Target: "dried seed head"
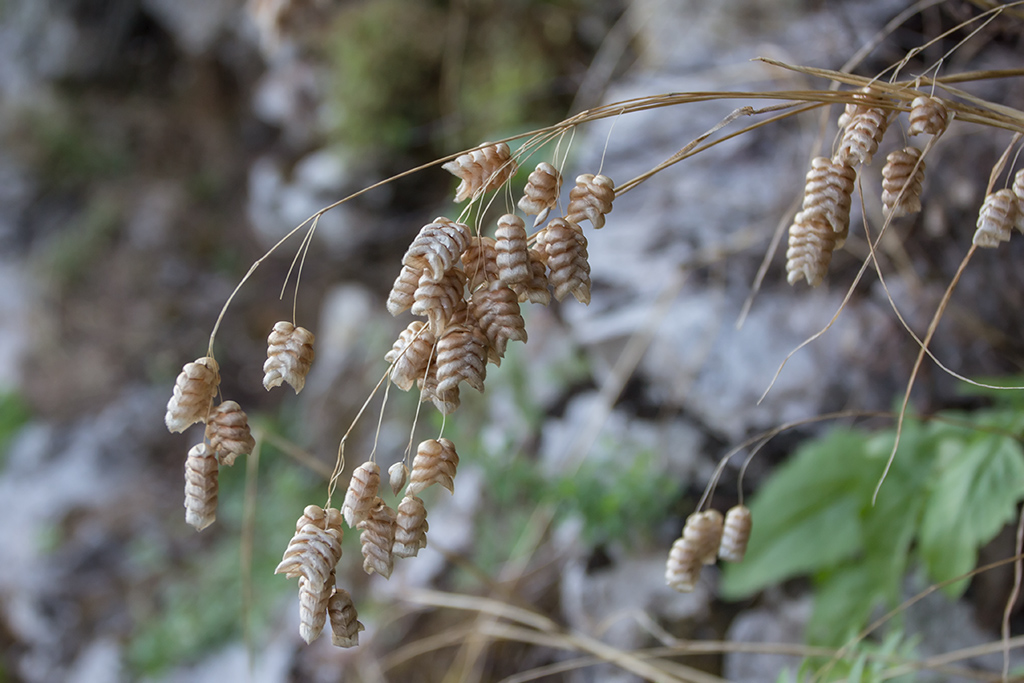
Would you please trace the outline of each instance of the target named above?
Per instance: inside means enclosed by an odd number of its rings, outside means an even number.
[[[423,269],[403,265],[402,269],[392,288],[387,301],[387,309],[392,316],[396,316],[411,307],[415,300],[414,295],[418,285]]]
[[[528,283],[531,277],[527,241],[528,237],[523,220],[513,214],[505,214],[498,219],[495,246],[499,280],[510,286]]]
[[[268,338],[268,358],[263,367],[265,374],[263,383],[267,391],[286,382],[292,386],[297,394],[303,389],[314,355],[313,345],[315,338],[310,331],[302,327],[296,327],[286,320],[275,324]]]
[[[218,363],[211,357],[207,356],[185,365],[176,380],[174,388],[166,410],[165,423],[170,432],[182,432],[195,422],[205,422],[220,381]]]
[[[461,257],[464,272],[467,274],[469,291],[473,291],[482,285],[498,280],[499,272],[495,242],[493,238],[485,236],[481,237],[474,236]]]
[[[728,510],[725,518],[721,541],[718,551],[719,558],[725,561],[734,562],[739,562],[743,560],[751,533],[752,523],[750,510],[742,505],[737,505]]]
[[[347,648],[357,646],[359,639],[359,632],[365,630],[363,625],[358,620],[358,616],[350,594],[345,589],[335,588],[327,604],[327,612],[331,623],[332,633],[332,644],[339,647]]]
[[[300,635],[308,645],[319,637],[326,622],[329,600],[335,588],[334,572],[330,573],[329,580],[318,586],[304,575],[299,576]]]
[[[802,211],[789,229],[789,246],[786,254],[787,260],[786,268],[788,281],[791,285],[804,278],[812,288],[820,285],[826,274],[832,258],[832,254],[842,236],[834,232],[829,224],[823,220],[802,221]]]
[[[402,390],[409,391],[417,379],[423,378],[429,365],[434,345],[435,339],[423,322],[418,320],[412,322],[400,335],[389,352],[385,356],[386,361],[393,364],[390,373],[391,381]]]
[[[846,104],[843,112],[839,117],[837,122],[839,129],[845,129],[850,123],[855,116],[863,111],[868,107],[865,103],[870,95],[878,95],[877,91],[869,86],[865,86],[857,92],[852,94],[853,99],[857,102]]]
[[[687,519],[681,536],[672,546],[666,568],[666,583],[677,591],[686,592],[693,590],[699,577],[702,564],[714,564],[723,533],[723,520],[721,514],[714,510],[692,513]]]
[[[487,339],[488,345],[494,356],[491,360],[499,365],[504,355],[508,342],[513,340],[527,342],[527,335],[517,296],[511,289],[500,281],[495,281],[486,289],[479,290],[472,295],[471,309]]]
[[[199,443],[189,451],[185,466],[185,493],[184,506],[186,510],[186,523],[201,531],[215,521],[218,496],[218,462],[214,454],[205,443]]]
[[[889,154],[882,172],[883,178],[883,191],[882,195],[883,207],[886,214],[897,217],[921,211],[921,195],[925,164],[920,159],[922,150],[909,146],[903,149],[895,151]]]
[[[403,264],[423,274],[418,282],[423,283],[423,276],[426,276],[428,281],[439,282],[445,273],[455,266],[470,240],[471,232],[468,226],[444,217],[438,217],[431,223],[424,226],[409,247],[403,258]]]
[[[595,229],[601,229],[605,223],[604,216],[612,211],[612,203],[615,197],[614,183],[609,177],[602,175],[584,174],[576,177],[576,185],[570,192],[570,202],[567,209],[566,220],[579,226],[583,220],[590,220]]]
[[[409,471],[404,462],[396,462],[388,469],[389,481],[393,494],[397,496],[400,491],[404,488],[408,477]]]
[[[528,302],[549,305],[551,298],[544,253],[537,249],[530,249],[528,253],[530,277],[526,283],[512,285],[512,289],[516,292],[520,303]]]
[[[224,401],[211,412],[210,419],[205,431],[205,438],[209,441],[210,449],[214,454],[220,464],[231,466],[238,456],[250,454],[255,447],[255,440],[252,436],[245,413],[235,401]]]
[[[683,536],[674,542],[670,551],[666,567],[665,579],[668,586],[680,592],[691,592],[695,588],[702,569],[703,564]]]
[[[590,304],[590,269],[588,258],[586,239],[579,228],[563,219],[555,218],[537,235],[537,246],[541,248],[548,271],[548,281],[553,287],[556,300],[561,301],[570,293],[581,303]]]
[[[1018,209],[1015,224],[1016,229],[1024,233],[1024,170],[1018,170],[1015,175],[1012,190],[1017,200]]]
[[[856,172],[854,168],[841,162],[822,157],[812,159],[811,169],[806,176],[805,189],[801,214],[797,218],[797,222],[815,222],[824,220],[831,226],[834,232],[845,235],[848,231],[852,194],[855,186]]]
[[[390,577],[393,567],[392,547],[394,543],[396,520],[396,513],[378,497],[374,501],[368,516],[359,523],[361,548],[364,559],[363,568],[367,574],[378,573],[386,579]]]
[[[333,508],[324,509],[316,505],[309,505],[304,508],[302,516],[297,520],[295,528],[296,532],[300,531],[307,524],[312,524],[324,529],[333,528],[341,530],[343,517],[339,509]]]
[[[459,156],[453,161],[446,163],[441,167],[462,180],[456,191],[455,201],[460,202],[484,192],[496,189],[506,182],[517,170],[516,162],[512,160],[509,146],[504,143],[496,143]]]
[[[418,446],[406,492],[406,497],[417,495],[430,486],[436,483],[454,493],[454,478],[459,460],[458,455],[452,442],[444,437],[437,440],[431,439],[421,442]]]
[[[867,106],[858,108],[844,128],[844,132],[836,158],[841,163],[852,166],[860,164],[869,164],[883,137],[888,125],[888,115],[884,109]]]
[[[518,205],[521,210],[528,215],[538,215],[534,225],[539,225],[546,217],[550,209],[555,205],[562,183],[562,176],[556,168],[547,162],[540,162],[529,176],[527,184],[524,190],[524,196],[519,200]]]
[[[432,281],[426,273],[421,278],[415,293],[415,301],[411,309],[413,314],[427,317],[429,330],[435,337],[439,337],[454,314],[466,305],[464,297],[466,276],[461,270],[451,269],[437,282]]]
[[[283,574],[289,578],[304,577],[310,584],[311,590],[318,591],[327,583],[333,584],[332,578],[333,572],[342,555],[343,532],[340,513],[337,509],[320,510],[314,506],[308,506],[297,522],[297,529],[284,552],[282,560],[275,570],[275,574]]]
[[[488,353],[488,340],[474,319],[470,325],[449,325],[437,344],[436,371],[437,386],[435,390],[442,393],[458,387],[459,383],[465,381],[469,386],[483,393]]]
[[[460,405],[460,391],[458,386],[444,391],[439,391],[436,371],[437,363],[432,363],[428,369],[426,377],[418,380],[417,384],[421,391],[420,402],[431,401],[439,411],[444,415],[452,414]]]
[[[1017,198],[1011,189],[1002,189],[986,196],[977,220],[977,229],[972,242],[977,246],[991,248],[998,247],[1000,243],[1009,240],[1013,229],[1018,222],[1020,211]]]
[[[423,501],[414,495],[406,495],[398,506],[394,544],[392,549],[395,556],[403,558],[416,556],[419,550],[427,545],[426,535],[429,526],[426,520],[426,511]]]
[[[714,509],[692,514],[684,526],[683,537],[691,539],[694,547],[703,564],[707,565],[714,564],[723,534],[723,515]]]
[[[919,96],[912,101],[909,117],[911,122],[907,133],[911,136],[919,134],[940,135],[946,130],[948,123],[948,110],[939,98],[933,97]]]
[[[379,467],[375,462],[365,461],[353,471],[341,510],[347,524],[353,528],[370,513],[379,489]]]

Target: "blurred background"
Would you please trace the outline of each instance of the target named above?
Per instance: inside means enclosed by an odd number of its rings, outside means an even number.
[[[266,260],[236,296],[216,337],[223,395],[242,404],[261,442],[260,457],[222,471],[218,522],[198,535],[182,518],[182,462],[202,431],[168,435],[161,418],[181,365],[203,355],[221,307],[254,261],[313,212],[373,183],[467,148],[550,124],[598,104],[667,92],[823,89],[827,83],[750,60],[756,56],[837,69],[910,4],[899,1],[504,0],[1,0],[0,16],[0,681],[498,681],[595,651],[495,635],[479,625],[485,597],[544,616],[561,633],[581,633],[617,653],[687,640],[727,642],[678,660],[707,678],[676,669],[667,680],[776,681],[784,666],[795,672],[800,652],[759,654],[747,643],[804,643],[814,582],[801,577],[725,601],[712,567],[692,594],[664,587],[664,558],[723,454],[764,430],[838,409],[889,410],[902,393],[917,351],[870,271],[828,334],[793,357],[764,401],[757,402],[787,353],[830,321],[869,248],[856,228],[822,288],[789,287],[777,252],[741,329],[736,326],[775,231],[802,194],[803,174],[821,136],[818,117],[788,118],[671,167],[620,198],[602,231],[588,231],[594,298],[525,310],[530,339],[489,372],[487,393],[468,397],[444,427],[462,457],[455,493],[429,496],[430,546],[386,581],[362,574],[356,533],[348,536],[338,582],[352,593],[366,630],[353,651],[299,641],[295,583],[272,573],[305,504],[323,503],[339,440],[386,368],[383,356],[408,320],[388,316],[383,305],[410,239],[436,215],[458,215],[451,199],[456,180],[435,166],[367,193],[323,215],[300,275],[295,321],[317,334],[317,359],[302,395],[261,387],[267,335],[275,321],[291,319],[294,277],[280,295],[301,238],[292,238]],[[890,292],[909,324],[921,335],[967,249],[991,168],[1011,135],[966,125],[953,128],[930,154],[923,213],[895,223],[878,249]],[[932,345],[937,357],[967,376],[1018,374],[1024,358],[1020,243],[1013,241],[968,268]],[[564,176],[602,171],[620,184],[652,168],[744,103],[736,100],[655,109],[582,126],[571,140]],[[960,601],[937,594],[905,614],[901,627],[919,658],[995,641],[1014,576],[1006,566],[976,578]],[[856,71],[870,76],[981,10],[967,1],[932,2],[885,37]],[[1003,15],[946,58],[948,72],[1020,67],[1021,19]],[[416,399],[393,390],[382,418],[376,457],[382,468],[403,457]],[[926,363],[913,394],[916,411],[979,407],[949,376]],[[786,431],[760,451],[745,476],[751,491],[821,424]],[[543,681],[634,681],[644,675],[597,658],[549,671]],[[375,400],[346,447],[349,471],[371,452],[381,407]],[[1024,107],[1019,79],[974,82],[970,92],[1017,109]],[[713,502],[722,511],[738,500],[738,456],[726,470]],[[940,58],[968,33],[960,30],[920,53],[909,73]],[[980,548],[981,561],[1013,555],[1010,527]],[[425,407],[415,438],[436,433],[441,419]],[[881,224],[876,190],[854,212]],[[518,192],[535,162],[555,159],[548,146],[512,181]],[[1000,658],[971,660],[974,671],[999,671]],[[907,596],[928,586],[908,571]],[[880,184],[877,163],[863,181]],[[477,596],[468,608],[452,596]]]

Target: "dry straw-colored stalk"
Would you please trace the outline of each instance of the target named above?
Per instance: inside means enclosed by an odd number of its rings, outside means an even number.
[[[281,321],[276,323],[268,338],[267,360],[264,365],[264,387],[269,390],[286,382],[291,385],[297,394],[302,390],[315,355],[313,347],[315,339],[313,333],[302,327],[298,327],[287,321]]]
[[[219,366],[213,357],[207,356],[186,364],[176,379],[171,398],[166,406],[165,423],[170,432],[182,432],[196,422],[205,422],[220,383]]]
[[[211,413],[205,432],[205,437],[209,442],[210,448],[220,464],[228,466],[232,465],[237,457],[250,454],[255,447],[255,442],[248,424],[248,418],[237,402],[233,401],[223,401]]]
[[[185,466],[185,493],[184,506],[186,510],[186,523],[198,530],[204,529],[215,521],[218,498],[218,459],[205,442],[196,445],[189,451]]]

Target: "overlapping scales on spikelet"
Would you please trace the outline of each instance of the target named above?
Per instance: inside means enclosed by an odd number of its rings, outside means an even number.
[[[919,134],[940,135],[946,130],[948,123],[948,112],[946,106],[939,98],[934,97],[918,96],[912,102],[909,116],[910,124],[907,135],[913,136]]]
[[[466,276],[462,270],[451,269],[440,280],[435,282],[425,273],[421,278],[415,294],[415,301],[411,310],[414,315],[426,316],[429,330],[435,337],[439,337],[453,316],[467,305],[464,297]]]
[[[357,467],[352,473],[341,510],[346,522],[351,528],[355,528],[360,521],[366,518],[371,511],[378,493],[380,479],[379,466],[374,462],[368,460]]]
[[[219,367],[214,358],[207,356],[185,365],[176,380],[171,397],[167,405],[165,420],[167,428],[172,432],[182,432],[196,422],[205,422],[220,382]]]
[[[393,550],[394,556],[405,558],[417,555],[419,550],[427,545],[426,534],[429,528],[426,518],[426,511],[423,501],[415,495],[406,495],[399,504],[397,512],[395,536]]]
[[[498,280],[499,272],[495,239],[487,236],[478,237],[474,236],[469,243],[461,258],[463,269],[467,276],[467,285],[470,292],[490,282]]]
[[[218,463],[215,455],[204,442],[196,445],[189,451],[185,466],[185,493],[184,506],[186,510],[186,522],[197,530],[202,530],[215,521],[218,498]]]
[[[284,574],[289,578],[305,577],[308,589],[319,595],[325,585],[333,586],[333,573],[342,555],[343,530],[341,524],[341,513],[335,509],[324,510],[314,506],[308,506],[296,524],[297,528],[284,553],[282,560],[275,570],[275,574]]]
[[[532,272],[530,265],[528,246],[527,242],[528,238],[524,223],[521,218],[512,214],[505,214],[499,218],[495,236],[496,263],[498,270],[498,278],[508,286],[524,285],[530,282]]]
[[[973,243],[980,247],[993,248],[1010,239],[1012,230],[1018,222],[1020,208],[1017,198],[1011,189],[1001,189],[986,196],[977,219],[977,229],[973,238]]]
[[[535,226],[543,222],[551,208],[556,204],[562,183],[562,176],[556,168],[547,162],[540,162],[529,176],[527,184],[524,189],[524,195],[518,202],[519,207],[526,215],[537,215]]]
[[[416,381],[424,377],[428,367],[435,342],[435,338],[423,321],[416,320],[409,324],[394,343],[392,349],[384,356],[387,362],[393,364],[390,373],[391,381],[403,391],[409,391]]]
[[[488,341],[478,324],[471,316],[466,316],[467,324],[450,324],[437,344],[436,367],[437,392],[446,392],[457,387],[463,381],[478,391],[483,392],[488,354]]]
[[[576,185],[570,192],[570,200],[565,218],[571,223],[578,225],[584,220],[590,220],[595,229],[601,229],[605,223],[605,215],[611,212],[613,201],[615,197],[614,182],[608,177],[604,175],[583,174],[576,178]]]
[[[545,254],[539,249],[529,249],[528,254],[528,263],[530,270],[530,278],[522,283],[512,285],[511,287],[516,293],[520,303],[528,302],[549,305],[551,296],[547,274],[547,267],[545,263]]]
[[[894,217],[898,217],[921,211],[921,196],[925,165],[921,158],[921,150],[908,145],[905,149],[895,151],[889,154],[882,172],[883,178],[883,186],[882,200],[885,213]]]
[[[587,242],[582,232],[577,226],[563,219],[555,218],[537,235],[537,244],[543,255],[548,271],[547,280],[554,289],[554,297],[560,301],[570,294],[583,304],[590,304],[590,269],[587,250]]]
[[[749,509],[742,505],[736,505],[728,510],[724,522],[722,535],[718,553],[720,559],[731,562],[740,562],[744,558],[752,527],[752,517]]]
[[[527,333],[521,312],[517,295],[501,281],[494,281],[488,288],[476,291],[472,296],[471,310],[487,340],[491,355],[490,360],[500,365],[500,359],[503,358],[509,341],[527,342]]]
[[[453,481],[459,461],[458,455],[452,442],[446,438],[425,440],[419,444],[414,460],[409,482],[406,491],[406,496],[418,495],[432,484],[437,484],[453,493],[454,489]]]
[[[692,514],[687,518],[681,537],[672,545],[666,569],[666,583],[677,591],[686,592],[694,590],[703,564],[714,564],[721,541],[723,532],[723,520],[721,514],[713,509]]]
[[[403,257],[402,264],[421,273],[419,284],[424,281],[437,282],[456,264],[468,245],[471,237],[470,229],[465,225],[444,217],[438,217],[431,223],[424,226],[409,247]]]
[[[224,401],[211,411],[210,418],[205,431],[205,437],[209,442],[210,448],[220,464],[230,466],[238,456],[250,454],[255,447],[255,440],[252,435],[246,415],[237,402],[233,401]]]
[[[363,569],[368,574],[377,573],[385,578],[389,578],[393,569],[393,561],[392,548],[394,544],[396,512],[387,506],[381,498],[377,497],[374,500],[368,515],[359,523],[361,550],[364,558]]]
[[[332,644],[339,647],[347,648],[357,646],[359,639],[359,632],[365,630],[363,625],[358,620],[358,616],[350,594],[346,590],[336,587],[327,603],[327,612],[330,620],[332,631]]]
[[[455,202],[460,202],[486,192],[496,189],[506,182],[517,170],[516,162],[512,160],[509,146],[503,142],[488,145],[458,157],[454,160],[441,166],[461,180],[456,192]]]
[[[314,358],[313,344],[316,338],[310,331],[302,327],[297,327],[286,321],[276,323],[268,338],[268,357],[264,365],[264,385],[267,391],[286,382],[292,386],[297,394],[303,389],[306,378]]]

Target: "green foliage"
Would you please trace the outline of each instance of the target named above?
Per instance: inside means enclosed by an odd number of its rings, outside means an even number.
[[[0,393],[0,467],[5,462],[7,454],[7,450],[11,440],[15,435],[31,418],[31,413],[27,404],[22,396],[13,392],[5,391]]]
[[[909,682],[914,680],[914,675],[893,676],[889,671],[896,662],[914,660],[915,643],[905,639],[902,633],[897,630],[887,635],[880,644],[867,640],[859,642],[856,647],[850,649],[845,656],[833,663],[818,659],[809,659],[804,661],[797,674],[797,681],[843,681],[847,683],[880,683],[884,681]],[[827,663],[830,667],[826,676],[819,673]]]
[[[1016,517],[1017,503],[1024,498],[1024,454],[1019,437],[1024,427],[1024,413],[1013,403],[1020,398],[1001,393],[994,406],[971,414],[945,412],[926,423],[906,419],[897,456],[874,504],[871,499],[896,435],[892,429],[873,434],[861,430],[839,429],[805,444],[784,464],[777,469],[751,502],[754,528],[745,562],[726,568],[722,589],[726,598],[746,597],[769,585],[800,575],[810,575],[815,586],[815,607],[808,631],[812,642],[837,646],[865,625],[874,607],[898,604],[904,574],[918,564],[933,582],[946,582],[975,568],[978,550]],[[944,591],[953,598],[965,591],[967,580],[950,583]]]
[[[43,177],[53,186],[59,189],[68,189],[123,174],[129,167],[129,154],[122,141],[98,133],[95,125],[83,116],[68,113],[72,108],[65,103],[62,107],[49,111],[33,111],[25,115],[24,125],[27,130],[23,140],[14,144],[24,146],[24,152]]]
[[[47,277],[59,287],[65,289],[80,283],[114,241],[121,222],[121,211],[115,202],[97,198],[91,201],[74,223],[70,225],[52,240],[41,257],[41,268]]]

